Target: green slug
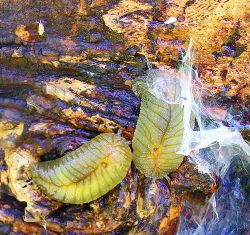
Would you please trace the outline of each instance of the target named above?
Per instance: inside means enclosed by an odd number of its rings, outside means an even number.
[[[139,117],[132,142],[133,154],[133,160],[137,168],[145,175],[152,178],[161,178],[173,171],[176,170],[183,160],[183,156],[176,153],[179,149],[181,145],[184,131],[183,120],[184,108],[179,104],[169,104],[161,99],[158,98],[150,92],[146,84],[142,82],[138,82],[134,84],[134,89],[141,97],[141,105]]]
[[[124,138],[112,133],[104,133],[97,136],[74,151],[68,153],[64,156],[55,160],[36,163],[31,166],[31,173],[33,181],[40,187],[45,194],[58,201],[73,204],[80,204],[92,201],[100,197],[108,192],[121,182],[125,177],[130,166],[132,158],[131,149]]]

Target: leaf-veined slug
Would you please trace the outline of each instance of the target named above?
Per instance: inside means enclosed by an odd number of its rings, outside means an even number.
[[[183,109],[180,104],[170,104],[158,98],[150,92],[149,92],[145,83],[139,81],[139,84],[135,84],[141,97],[141,105],[139,117],[132,142],[133,154],[133,160],[137,168],[145,175],[152,178],[161,178],[173,171],[176,170],[183,160],[183,156],[176,153],[179,149],[181,145],[183,136]]]
[[[125,139],[122,137],[112,133],[103,133],[94,138],[74,151],[68,153],[64,156],[55,160],[37,163],[31,166],[31,173],[33,181],[49,196],[54,199],[61,202],[75,204],[80,204],[92,201],[100,197],[108,192],[121,182],[125,177],[130,166],[132,158],[131,150]]]

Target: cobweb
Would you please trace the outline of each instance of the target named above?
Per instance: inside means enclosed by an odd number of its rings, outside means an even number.
[[[238,130],[234,128],[224,126],[220,120],[215,120],[211,115],[202,102],[203,85],[197,73],[192,64],[193,57],[192,46],[192,41],[190,41],[189,48],[182,57],[182,62],[177,76],[166,71],[152,68],[148,61],[149,72],[146,78],[146,82],[149,90],[158,98],[163,100],[170,104],[181,104],[184,109],[184,133],[181,146],[178,153],[189,156],[189,160],[197,165],[199,172],[206,173],[210,175],[216,174],[221,180],[221,185],[204,206],[198,208],[199,214],[196,207],[184,201],[183,210],[189,210],[189,219],[183,215],[181,216],[177,234],[182,235],[196,234],[200,235],[208,235],[250,234],[250,182],[249,178],[250,162],[250,146],[246,143]],[[194,129],[194,119],[196,124]]]

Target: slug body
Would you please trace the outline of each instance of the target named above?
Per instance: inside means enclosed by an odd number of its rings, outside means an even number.
[[[184,128],[183,127],[183,109],[180,104],[170,104],[158,98],[148,91],[146,87],[140,86],[141,106],[140,113],[132,143],[133,151],[133,159],[136,166],[142,173],[148,177],[155,178],[162,178],[179,167],[183,159],[182,155],[177,154],[182,142]]]
[[[49,196],[54,199],[61,202],[73,204],[80,204],[92,201],[100,197],[108,192],[121,182],[125,177],[130,166],[132,158],[131,150],[130,149],[124,138],[121,137],[112,133],[105,133],[99,135],[80,147],[74,151],[68,153],[60,159],[37,163],[31,166],[31,172],[33,181]]]

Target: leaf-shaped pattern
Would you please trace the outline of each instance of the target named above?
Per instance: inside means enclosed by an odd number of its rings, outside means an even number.
[[[124,138],[121,137],[112,133],[105,133],[97,136],[90,141],[74,151],[68,153],[60,159],[37,163],[31,166],[31,172],[33,181],[49,196],[61,202],[75,204],[80,204],[92,201],[107,193],[123,180],[130,166],[132,158],[131,150],[130,149]]]
[[[133,151],[133,159],[136,166],[142,173],[149,177],[156,178],[161,178],[165,176],[169,173],[177,169],[183,159],[183,156],[176,153],[179,149],[181,145],[183,136],[183,108],[178,104],[169,104],[157,98],[145,89],[141,94],[141,106],[140,113],[132,143]]]

